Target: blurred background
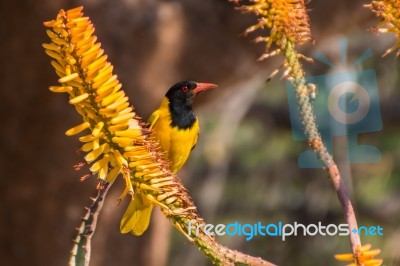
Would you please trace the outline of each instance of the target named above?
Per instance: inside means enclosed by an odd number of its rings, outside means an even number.
[[[2,265],[66,265],[81,216],[95,194],[97,181],[93,177],[82,183],[78,180],[84,173],[75,171],[72,166],[84,160],[76,151],[80,145],[77,138],[67,138],[63,132],[80,122],[80,117],[68,103],[65,95],[51,93],[47,87],[57,84],[57,78],[41,45],[48,40],[42,22],[53,19],[59,10],[84,5],[84,13],[90,17],[96,28],[97,35],[137,112],[145,119],[156,108],[167,89],[176,82],[189,79],[220,84],[219,88],[199,97],[195,108],[201,123],[200,141],[185,167],[179,174],[207,223],[278,223],[345,223],[343,212],[325,172],[320,169],[302,169],[297,166],[297,156],[307,148],[306,142],[293,141],[285,82],[278,77],[268,84],[265,80],[281,62],[279,56],[259,63],[257,59],[263,52],[263,47],[252,42],[257,34],[244,37],[239,35],[257,19],[252,15],[243,15],[225,0],[125,0],[49,1],[18,0],[0,2],[0,55],[3,62],[0,66],[0,109],[2,116],[0,146],[0,257]],[[335,138],[334,152],[346,181],[361,226],[379,225],[384,228],[384,236],[365,236],[362,241],[381,249],[385,265],[400,265],[400,188],[400,139],[398,135],[400,114],[399,101],[398,59],[392,54],[382,58],[384,51],[396,41],[390,36],[376,36],[367,30],[379,21],[370,11],[362,6],[367,1],[311,1],[308,5],[315,45],[304,46],[302,52],[311,58],[318,50],[335,63],[340,61],[339,39],[346,38],[348,42],[348,63],[352,64],[368,48],[374,55],[364,62],[358,69],[374,69],[377,75],[383,130],[359,135],[360,142],[373,145],[382,152],[380,163],[347,164],[346,159],[346,137]],[[127,203],[116,204],[123,185],[122,178],[111,189],[100,217],[96,233],[93,238],[92,265],[147,265],[151,266],[174,265],[210,265],[209,261],[158,213],[154,214],[150,229],[141,237],[119,234],[119,222]],[[350,252],[348,237],[338,236],[293,236],[284,241],[277,237],[256,237],[249,242],[243,237],[217,237],[223,244],[251,255],[258,256],[280,265],[344,265],[334,261],[333,254]],[[303,63],[308,75],[326,74],[333,69],[319,62]]]

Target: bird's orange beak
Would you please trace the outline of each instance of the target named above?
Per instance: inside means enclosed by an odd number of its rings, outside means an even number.
[[[212,89],[217,87],[217,85],[216,84],[208,83],[197,83],[197,87],[192,91],[195,93],[196,93],[207,90]]]

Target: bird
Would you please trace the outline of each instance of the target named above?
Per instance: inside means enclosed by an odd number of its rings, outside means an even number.
[[[191,151],[193,150],[197,143],[200,129],[198,120],[194,112],[192,106],[195,99],[199,93],[207,90],[216,88],[217,85],[210,83],[201,83],[194,81],[182,81],[172,86],[167,92],[163,98],[159,107],[151,115],[148,120],[149,129],[153,130],[153,135],[160,145],[160,150],[165,154],[165,158],[170,164],[170,169],[172,173],[177,173],[183,166],[187,160]],[[135,193],[121,221],[120,228],[121,233],[131,233],[138,236],[142,235],[147,229],[150,221],[152,210],[154,205],[142,192]]]

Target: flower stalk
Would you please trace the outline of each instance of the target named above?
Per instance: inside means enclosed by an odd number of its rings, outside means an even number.
[[[87,214],[82,218],[82,222],[79,228],[77,228],[78,234],[74,241],[74,245],[71,251],[71,255],[69,263],[70,266],[88,266],[90,261],[91,247],[91,239],[95,231],[97,223],[98,216],[103,206],[104,201],[108,191],[111,185],[105,181],[101,181],[98,188],[98,193],[96,197],[92,199],[93,201],[92,205],[86,208]]]
[[[265,42],[265,53],[259,58],[262,60],[280,54],[284,57],[283,67],[285,71],[283,75],[293,84],[300,112],[302,122],[308,141],[309,146],[313,149],[323,163],[328,173],[333,186],[344,211],[345,217],[350,228],[358,228],[356,216],[349,196],[347,192],[337,165],[328,151],[323,142],[317,126],[313,109],[312,101],[315,96],[315,84],[311,84],[306,82],[303,68],[300,59],[311,60],[298,52],[296,47],[303,44],[313,41],[310,31],[310,24],[305,5],[304,0],[252,0],[238,8],[243,12],[250,12],[256,14],[259,19],[257,24],[248,28],[245,32],[245,35],[258,29],[269,29],[269,35],[256,38],[256,42]],[[352,258],[357,265],[364,265],[360,255],[361,240],[358,234],[350,234],[349,236],[352,249]],[[275,71],[274,75],[279,71]],[[233,1],[237,3],[240,1]]]
[[[90,260],[90,242],[105,195],[118,175],[123,177],[125,184],[125,188],[118,201],[122,201],[127,195],[131,199],[134,193],[142,193],[146,198],[159,207],[175,227],[210,258],[213,263],[220,265],[242,264],[247,265],[274,265],[266,261],[224,247],[217,243],[213,237],[207,235],[201,228],[198,234],[194,231],[189,232],[189,223],[193,224],[193,219],[198,224],[203,222],[190,196],[178,177],[169,170],[169,164],[164,160],[158,144],[152,137],[152,132],[144,127],[145,125],[129,103],[120,83],[117,77],[113,72],[113,68],[96,37],[93,33],[95,29],[89,18],[82,15],[83,6],[65,11],[61,9],[55,20],[43,23],[48,28],[47,33],[52,42],[43,44],[45,51],[52,59],[51,63],[59,77],[59,85],[50,87],[51,91],[58,93],[67,93],[69,97],[69,102],[83,118],[82,123],[66,131],[67,136],[80,135],[79,140],[82,144],[81,150],[86,153],[85,160],[90,166],[91,173],[99,178],[99,193],[83,222],[78,234],[71,257],[71,265],[88,265]]]

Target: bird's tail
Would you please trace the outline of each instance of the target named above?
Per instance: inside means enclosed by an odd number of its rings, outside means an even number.
[[[135,193],[134,197],[131,201],[121,221],[120,228],[121,233],[128,233],[130,232],[135,235],[139,236],[143,234],[147,229],[149,224],[152,211],[154,205],[146,198],[144,194],[139,192],[140,193]]]

